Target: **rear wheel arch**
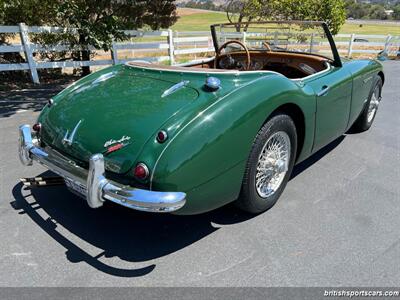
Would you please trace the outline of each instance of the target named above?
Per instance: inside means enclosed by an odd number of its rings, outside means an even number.
[[[296,159],[298,158],[303,148],[305,136],[305,116],[303,110],[297,105],[293,103],[287,103],[278,107],[268,116],[262,125],[269,121],[272,117],[278,114],[285,114],[289,116],[293,121],[295,125],[297,133],[297,148]]]
[[[382,82],[382,85],[384,85],[385,81],[385,76],[383,72],[384,71],[379,71],[377,75],[381,78]]]
[[[259,131],[253,143],[251,151],[247,161],[242,182],[242,186],[240,196],[235,202],[238,207],[250,213],[260,213],[270,208],[277,202],[289,179],[296,159],[297,140],[297,130],[292,118],[286,113],[280,112],[271,116]],[[272,144],[269,144],[272,138]]]
[[[379,103],[380,102],[383,84],[382,76],[375,76],[369,95],[360,114],[353,124],[349,130],[349,132],[354,133],[359,133],[368,130],[371,126],[375,118]],[[377,97],[373,97],[374,93],[375,93],[376,89],[380,89]],[[372,119],[369,118],[372,116]]]

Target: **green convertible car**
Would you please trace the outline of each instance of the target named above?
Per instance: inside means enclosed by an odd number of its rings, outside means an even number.
[[[62,177],[69,189],[86,199],[89,206],[95,208],[109,201],[134,209],[152,212],[173,212],[177,214],[196,214],[211,210],[233,201],[241,208],[252,213],[259,213],[273,206],[286,186],[294,166],[348,131],[358,132],[368,130],[374,119],[380,101],[384,77],[381,64],[374,60],[352,60],[342,59],[326,24],[322,22],[294,22],[265,22],[212,25],[211,32],[216,52],[215,57],[181,65],[170,66],[153,64],[143,61],[133,61],[103,69],[76,82],[48,101],[32,129],[28,124],[20,126],[19,156],[23,164],[30,165],[35,160]]]

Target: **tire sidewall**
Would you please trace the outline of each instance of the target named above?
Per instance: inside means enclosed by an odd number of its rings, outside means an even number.
[[[270,118],[260,130],[254,142],[249,158],[245,176],[246,176],[243,188],[244,195],[250,203],[254,212],[261,212],[266,210],[273,206],[276,203],[284,189],[290,177],[295,161],[297,150],[297,136],[295,124],[288,115],[279,114]],[[256,180],[255,180],[257,169],[257,165],[260,154],[263,149],[265,144],[272,135],[279,131],[283,131],[289,136],[290,142],[290,156],[288,169],[282,182],[278,189],[271,196],[264,198],[260,197],[256,188]]]
[[[374,121],[377,114],[377,112],[379,108],[379,105],[372,119],[368,123],[368,112],[371,100],[372,100],[372,96],[374,92],[377,87],[379,88],[379,97],[381,96],[383,84],[382,80],[378,75],[374,80],[372,86],[372,87],[368,96],[368,100],[365,104],[365,106],[362,113],[359,118],[358,123],[358,125],[356,122],[356,126],[359,130],[357,131],[365,131],[369,129]]]

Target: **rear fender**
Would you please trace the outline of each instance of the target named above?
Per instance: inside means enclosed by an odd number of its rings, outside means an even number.
[[[186,124],[172,137],[158,158],[154,166],[151,181],[151,188],[155,190],[172,190],[183,191],[187,193],[187,205],[178,212],[183,214],[199,212],[217,207],[236,199],[240,191],[242,178],[246,161],[256,134],[271,114],[284,104],[293,103],[301,109],[305,117],[305,139],[300,157],[305,156],[310,153],[313,140],[315,107],[315,96],[312,90],[304,87],[300,82],[295,82],[277,74],[259,78],[250,83],[235,90],[214,102]]]

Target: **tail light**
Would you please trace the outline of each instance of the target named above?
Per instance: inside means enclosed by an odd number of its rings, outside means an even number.
[[[166,131],[162,130],[158,132],[157,136],[157,140],[159,143],[163,143],[168,139],[168,135]]]
[[[37,123],[33,125],[32,128],[35,132],[40,132],[41,128],[41,124],[39,123]]]
[[[144,180],[148,178],[149,174],[149,170],[147,166],[143,163],[138,163],[140,164],[137,164],[134,170],[134,175],[137,179]]]

